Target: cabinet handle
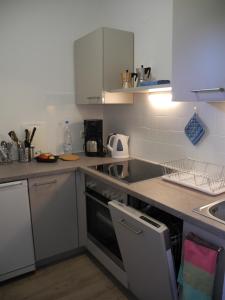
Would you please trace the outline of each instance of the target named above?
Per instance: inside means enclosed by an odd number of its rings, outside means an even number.
[[[143,233],[143,231],[139,229],[137,229],[132,225],[131,225],[124,219],[120,219],[122,220],[118,221],[120,225],[121,225],[130,231],[136,234],[137,235],[139,235]]]
[[[205,93],[212,92],[224,92],[225,90],[225,88],[220,87],[220,88],[205,89],[192,90],[193,93],[199,93],[204,92],[202,93],[207,92]]]
[[[34,183],[33,186],[35,187],[47,185],[56,184],[57,182],[57,180],[53,180],[51,181],[40,183]]]
[[[91,97],[87,97],[86,99],[91,100],[99,100],[102,98],[99,96],[89,96]]]
[[[17,182],[12,182],[8,183],[0,184],[0,189],[8,188],[21,185],[24,183],[21,181]]]

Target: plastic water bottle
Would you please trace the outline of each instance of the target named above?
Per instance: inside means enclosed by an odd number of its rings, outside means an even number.
[[[73,153],[72,152],[72,137],[71,132],[69,126],[69,121],[65,121],[64,134],[64,153],[69,154]]]

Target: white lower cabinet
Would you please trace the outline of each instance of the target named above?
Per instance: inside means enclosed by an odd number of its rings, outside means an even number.
[[[28,195],[27,180],[19,181],[8,183],[0,184],[0,281],[2,281],[33,270],[35,269],[34,253],[33,244],[31,223],[29,201]]]

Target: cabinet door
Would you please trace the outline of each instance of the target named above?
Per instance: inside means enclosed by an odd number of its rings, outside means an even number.
[[[75,67],[76,97],[76,104],[95,104],[102,103],[103,77],[103,29],[99,29],[77,40],[74,47],[75,53]]]
[[[225,100],[225,93],[218,90],[220,88],[225,88],[225,34],[225,19],[224,15],[225,11],[225,0],[174,0],[174,13],[173,36],[173,68],[172,75],[173,99],[177,101],[193,101],[197,100],[210,101],[220,101]]]
[[[36,260],[39,261],[53,256],[59,254],[73,250],[78,247],[77,218],[76,203],[75,180],[75,173],[67,173],[54,176],[46,176],[29,180],[29,185],[31,209],[32,216],[33,230],[35,248]]]
[[[134,33],[130,32],[108,28],[103,28],[104,36],[104,41],[103,45],[104,57],[103,56],[104,71],[103,86],[105,91],[122,88],[121,76],[121,72],[128,69],[131,72],[133,72],[134,66]],[[122,98],[118,103],[122,102]]]
[[[0,281],[15,276],[13,273],[17,275],[25,273],[28,267],[29,271],[34,270],[34,254],[32,233],[29,202],[27,185],[27,181],[19,181],[5,184],[0,184],[0,210],[1,214],[0,221]]]

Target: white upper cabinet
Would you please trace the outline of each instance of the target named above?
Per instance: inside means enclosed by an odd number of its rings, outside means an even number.
[[[105,28],[101,28],[75,41],[75,69],[76,103],[79,104],[95,104],[132,103],[133,99],[132,95],[128,95],[122,98],[120,93],[111,95],[113,94],[106,92],[108,91],[121,88],[121,82],[120,73],[127,69],[133,72],[134,64],[134,34],[130,32],[115,29]]]
[[[225,101],[225,94],[224,90],[225,86],[225,0],[174,0],[173,19],[173,44],[172,75],[173,100],[178,101],[194,101],[198,100],[207,101]]]

